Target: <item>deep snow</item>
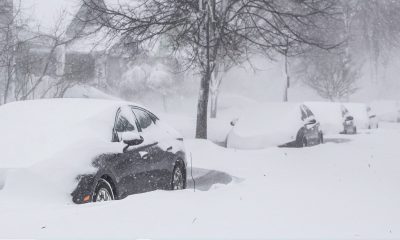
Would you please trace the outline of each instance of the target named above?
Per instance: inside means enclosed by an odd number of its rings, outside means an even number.
[[[255,106],[248,107],[236,121],[235,125],[230,132],[227,138],[227,145],[229,148],[244,149],[259,149],[281,145],[295,141],[298,132],[309,120],[314,119],[314,116],[306,117],[307,116],[302,117],[302,112],[306,110],[304,105],[300,103],[263,103]]]
[[[68,204],[40,204],[26,195],[23,204],[0,199],[0,238],[89,238],[263,238],[319,238],[323,239],[348,238],[400,238],[400,193],[397,186],[400,181],[399,167],[400,151],[396,144],[400,136],[400,124],[384,124],[381,129],[366,131],[354,136],[333,135],[328,136],[324,145],[303,149],[285,149],[273,148],[255,151],[242,151],[225,149],[203,140],[187,140],[186,145],[193,158],[192,162],[196,188],[194,192],[192,180],[187,190],[171,192],[159,191],[131,196],[124,200],[105,203],[89,204],[80,206]]]

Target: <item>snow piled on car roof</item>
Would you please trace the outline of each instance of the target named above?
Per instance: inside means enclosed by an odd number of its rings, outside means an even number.
[[[333,102],[304,102],[310,109],[314,113],[316,120],[320,122],[321,126],[321,130],[322,130],[324,134],[337,134],[343,131],[342,104]]]
[[[10,103],[0,107],[0,131],[3,137],[0,140],[0,149],[2,153],[0,161],[0,168],[13,168],[26,167],[41,161],[52,158],[65,149],[71,146],[93,141],[110,141],[113,124],[116,111],[121,102],[101,100],[75,99],[53,99],[51,100],[39,100],[18,102]]]
[[[121,143],[111,143],[112,130],[116,112],[120,105],[125,105],[125,102],[105,100],[79,99],[52,99],[50,100],[36,100],[10,103],[0,107],[0,131],[2,135],[0,142],[1,157],[0,162],[0,170],[7,170],[7,176],[2,181],[5,187],[0,191],[1,197],[8,196],[16,200],[24,199],[26,195],[33,196],[43,202],[70,202],[71,196],[69,195],[77,185],[77,177],[81,174],[89,174],[95,172],[92,162],[97,156],[106,153],[121,153],[125,145]]]

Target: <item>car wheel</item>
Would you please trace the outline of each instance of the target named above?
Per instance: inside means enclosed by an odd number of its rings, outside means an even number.
[[[320,133],[319,136],[319,144],[323,144],[324,143],[323,134],[324,133]]]
[[[357,134],[357,128],[355,126],[354,129],[353,134]]]
[[[171,186],[171,190],[181,190],[185,188],[184,170],[183,169],[180,163],[177,163],[174,168],[172,176]]]
[[[93,195],[93,202],[101,202],[114,200],[114,195],[110,183],[103,179],[100,179],[97,184]]]

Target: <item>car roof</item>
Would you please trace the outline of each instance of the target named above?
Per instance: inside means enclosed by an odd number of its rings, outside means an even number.
[[[95,146],[103,142],[110,142],[115,119],[115,115],[119,106],[138,105],[129,102],[109,100],[87,99],[46,99],[42,100],[33,100],[9,103],[0,107],[0,131],[3,137],[0,140],[0,149],[2,152],[2,159],[0,159],[0,168],[26,166],[48,158],[57,154],[57,152],[63,151],[71,146],[82,145],[98,142]]]

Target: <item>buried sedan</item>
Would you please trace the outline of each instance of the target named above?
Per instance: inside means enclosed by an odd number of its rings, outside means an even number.
[[[341,105],[342,116],[343,120],[343,132],[340,133],[347,134],[356,134],[357,132],[357,127],[356,127],[354,122],[354,118],[350,113],[347,108],[343,105]]]
[[[303,147],[316,145],[323,142],[323,135],[320,129],[320,125],[309,108],[305,104],[291,103],[267,103],[249,108],[241,117],[231,122],[232,128],[227,138],[227,147],[241,149],[257,149],[276,146],[283,147]]]
[[[29,192],[41,199],[53,199],[49,196],[62,192],[67,194],[58,194],[68,198],[75,203],[82,203],[122,199],[129,195],[160,189],[169,190],[185,189],[186,185],[186,161],[182,137],[173,129],[163,122],[155,115],[145,108],[131,103],[105,100],[71,99],[53,99],[20,102],[8,104],[0,107],[0,126],[3,136],[9,137],[1,141],[0,150],[4,153],[0,163],[0,169],[9,169],[2,194],[13,193]]]
[[[345,134],[355,134],[357,131],[353,121],[353,117],[344,105],[340,103],[336,102],[307,102],[305,103],[315,115],[321,125],[321,131],[325,134],[336,134],[340,133]]]

